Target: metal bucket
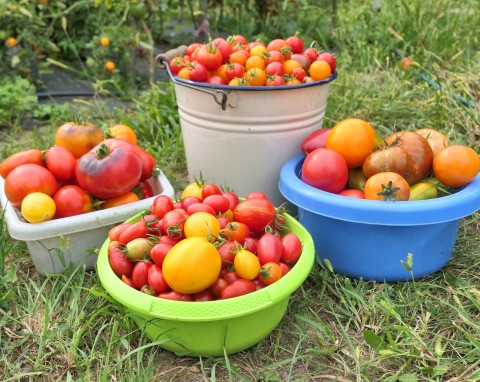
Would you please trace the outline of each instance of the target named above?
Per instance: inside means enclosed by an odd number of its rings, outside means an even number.
[[[279,174],[283,164],[301,151],[301,143],[311,132],[322,127],[328,97],[329,83],[337,77],[337,72],[333,73],[329,78],[321,81],[299,85],[272,87],[259,86],[241,87],[194,82],[173,76],[168,67],[169,58],[182,54],[182,47],[157,56],[156,61],[159,68],[167,70],[174,84],[186,156],[189,177],[191,182],[202,177],[207,181],[235,190],[242,197],[253,191],[263,191],[276,206],[286,201],[278,189]]]

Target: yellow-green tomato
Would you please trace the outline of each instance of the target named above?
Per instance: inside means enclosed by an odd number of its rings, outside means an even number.
[[[21,204],[21,212],[26,221],[30,223],[39,223],[51,220],[55,216],[56,207],[55,203],[52,197],[44,193],[38,192],[34,192],[25,196]]]
[[[131,260],[136,261],[148,260],[151,258],[150,254],[153,247],[153,243],[149,240],[145,238],[135,238],[127,243],[125,247],[127,257]]]
[[[205,212],[195,212],[187,218],[184,224],[184,232],[186,237],[201,237],[212,243],[216,240],[221,228],[220,223],[216,217],[209,213]]]
[[[416,200],[424,200],[436,198],[438,197],[438,192],[437,188],[434,184],[427,182],[420,182],[410,186],[410,194],[409,201]]]
[[[245,249],[241,249],[235,254],[234,263],[234,268],[236,273],[241,277],[248,280],[252,280],[256,278],[260,272],[261,268],[260,262],[257,256],[253,253]]]
[[[174,291],[186,294],[196,293],[204,290],[211,286],[220,275],[222,260],[215,246],[204,238],[200,237],[189,237],[177,243],[170,249],[165,258],[162,267],[163,275],[167,283]]]

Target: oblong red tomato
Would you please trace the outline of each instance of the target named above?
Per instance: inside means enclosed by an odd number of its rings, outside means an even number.
[[[265,227],[274,221],[276,214],[276,210],[274,205],[269,200],[260,198],[256,199],[247,199],[242,201],[237,204],[233,211],[233,219],[234,221],[246,224],[251,231],[257,233],[264,231]]]
[[[148,179],[153,176],[156,176],[155,165],[156,167],[156,159],[151,154],[141,147],[140,146],[136,146],[142,161],[142,174],[140,178],[141,180],[145,180]]]
[[[331,130],[330,128],[321,128],[316,130],[307,136],[303,141],[301,145],[301,149],[304,154],[307,155],[311,152],[318,148],[326,148],[326,141],[327,137]]]
[[[142,161],[137,147],[125,141],[117,139],[107,139],[82,156],[78,161],[76,169],[76,176],[79,185],[94,196],[101,199],[107,199],[123,195],[132,190],[138,183],[142,174]]]
[[[5,179],[10,172],[14,169],[21,165],[26,164],[36,164],[41,166],[45,166],[42,155],[42,151],[38,149],[31,149],[18,152],[11,155],[4,159],[0,164],[0,175]]]
[[[45,153],[45,162],[47,167],[54,175],[59,181],[66,180],[70,180],[75,178],[75,172],[77,160],[73,154],[66,148],[62,146],[53,146],[48,149]]]
[[[22,201],[27,194],[34,192],[42,192],[52,197],[57,190],[58,185],[54,175],[46,168],[37,164],[23,164],[11,171],[5,179],[5,194],[10,203],[16,208],[20,208]]]

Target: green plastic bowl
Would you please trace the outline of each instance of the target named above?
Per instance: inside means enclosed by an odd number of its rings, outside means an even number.
[[[241,351],[255,345],[272,332],[282,319],[287,308],[290,295],[302,284],[309,274],[313,265],[315,253],[313,240],[309,233],[297,220],[286,214],[287,231],[297,234],[303,245],[303,251],[299,260],[287,274],[275,283],[258,291],[242,296],[230,299],[205,302],[182,302],[163,299],[147,295],[135,290],[124,283],[116,276],[109,265],[108,254],[109,238],[105,242],[100,251],[97,264],[98,275],[103,286],[112,297],[130,309],[135,322],[152,341],[157,341],[159,346],[180,356],[221,356]],[[139,219],[139,214],[128,221],[135,221]]]

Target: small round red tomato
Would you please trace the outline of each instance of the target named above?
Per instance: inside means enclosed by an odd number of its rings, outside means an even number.
[[[265,86],[283,86],[286,84],[284,79],[280,76],[275,74],[271,75],[267,75],[267,80],[266,78]]]
[[[355,189],[345,189],[340,192],[339,195],[361,199],[365,199],[365,195],[363,191]]]
[[[209,71],[214,71],[221,65],[223,61],[223,57],[222,53],[218,48],[218,46],[211,43],[208,43],[201,46],[197,52],[197,56],[196,58],[198,63],[202,64]]]
[[[41,166],[45,166],[41,150],[37,149],[31,149],[18,152],[11,155],[4,159],[0,164],[0,176],[6,179],[7,175],[14,169],[21,165],[26,164],[36,164]]]
[[[166,213],[162,219],[163,232],[165,232],[165,234],[173,239],[180,239],[185,237],[184,233],[185,215],[181,212],[177,208]]]
[[[177,57],[173,57],[169,62],[169,67],[173,75],[177,75],[180,70],[185,66],[185,63],[182,57],[180,56],[175,56]]]
[[[194,62],[189,63],[187,67],[188,69],[188,74],[189,78],[191,81],[200,82],[206,82],[208,78],[208,72],[207,68],[203,65],[196,61],[192,61]]]
[[[202,203],[194,203],[190,205],[189,205],[186,210],[188,215],[191,215],[198,212],[205,212],[212,215],[212,216],[216,216],[216,213],[214,209],[209,205]]]
[[[219,214],[224,213],[229,209],[230,205],[230,203],[228,199],[222,195],[209,195],[203,199],[203,203],[210,206],[215,210],[215,214]]]
[[[233,220],[239,222],[246,224],[249,228],[251,232],[258,233],[264,231],[265,227],[274,221],[276,214],[276,210],[274,205],[269,200],[261,198],[255,198],[251,199],[247,199],[239,202],[233,211]]]
[[[223,193],[222,192],[221,188],[217,185],[213,183],[207,183],[202,187],[200,201],[204,199],[208,196],[213,195],[220,195]]]
[[[263,192],[259,191],[254,191],[252,192],[251,192],[247,195],[246,199],[264,199],[268,200],[268,199],[267,195]]]
[[[349,168],[360,167],[373,150],[375,145],[375,132],[371,125],[365,121],[357,118],[348,118],[341,121],[332,128],[326,139],[326,148],[336,151],[344,157]]]
[[[300,257],[303,250],[303,247],[301,241],[295,233],[288,233],[280,239],[281,245],[282,247],[281,262],[285,263],[289,265],[292,265],[296,263]]]
[[[291,49],[292,53],[297,54],[301,54],[304,50],[304,42],[301,38],[296,35],[288,37],[285,41],[286,45],[288,45]]]
[[[153,202],[150,208],[150,213],[151,213],[156,216],[158,217],[156,218],[162,219],[166,213],[172,211],[173,209],[173,202],[169,199],[170,200],[165,200],[165,198],[162,198],[156,197]]]
[[[310,185],[321,190],[334,193],[337,193],[344,189],[348,178],[348,166],[346,161],[343,156],[336,152],[327,148],[318,148],[307,155],[302,166],[301,180]]]
[[[45,162],[47,167],[54,175],[58,180],[69,180],[75,178],[75,171],[77,160],[73,154],[66,148],[62,146],[53,146],[48,149],[45,153]]]
[[[5,194],[12,206],[19,209],[25,196],[33,192],[40,192],[52,196],[57,190],[58,186],[54,175],[46,168],[37,164],[23,164],[10,171],[5,180],[4,188]]]
[[[218,251],[222,260],[222,268],[226,268],[227,269],[234,265],[233,264],[235,256],[235,254],[237,250],[238,243],[234,241],[225,241],[220,244],[217,248]]]
[[[256,285],[253,281],[245,279],[239,279],[224,287],[221,292],[221,299],[225,299],[237,297],[251,293],[256,291]]]
[[[153,246],[151,250],[150,255],[151,258],[154,263],[161,267],[166,256],[169,251],[173,246],[172,244],[171,244],[159,242]]]
[[[233,48],[232,47],[224,38],[218,37],[212,40],[212,45],[217,47],[220,52],[221,52],[222,56],[222,62],[227,62],[228,60],[229,55],[233,52]]]
[[[275,61],[268,64],[265,69],[266,74],[270,76],[277,76],[281,78],[285,73],[284,67],[282,62],[277,62]]]
[[[141,200],[147,199],[152,197],[155,195],[152,187],[150,183],[146,180],[142,180],[135,186],[134,190],[139,196]]]
[[[281,241],[279,237],[270,233],[266,233],[258,239],[257,246],[257,255],[261,265],[271,262],[276,262],[280,261],[282,254],[282,245]]]
[[[148,268],[148,272],[147,276],[149,288],[156,293],[162,293],[167,292],[170,288],[166,282],[161,268],[158,264],[153,264]]]
[[[84,190],[80,187],[75,185],[65,185],[67,186],[60,187],[54,195],[53,199],[56,205],[56,209],[55,218],[61,218],[78,215],[91,212],[93,211],[93,206],[91,196]]]
[[[329,128],[322,128],[314,131],[307,136],[303,141],[301,145],[301,149],[304,154],[307,155],[311,152],[318,148],[326,148],[326,143],[327,137],[331,129]]]
[[[371,200],[396,201],[408,201],[410,194],[410,187],[407,181],[399,174],[392,172],[383,172],[374,175],[367,180],[364,188],[365,198]]]
[[[76,177],[79,185],[84,189],[96,197],[102,199],[106,199],[122,195],[132,190],[139,181],[142,174],[142,160],[138,152],[138,147],[120,139],[107,139],[82,156],[78,161],[76,169]]]
[[[198,302],[207,301],[211,301],[215,300],[215,296],[208,290],[203,290],[205,291],[202,291],[192,294],[192,301]]]
[[[236,206],[239,202],[239,198],[237,194],[235,192],[231,191],[225,191],[222,195],[228,199],[230,203],[229,208],[229,209],[233,211]]]

